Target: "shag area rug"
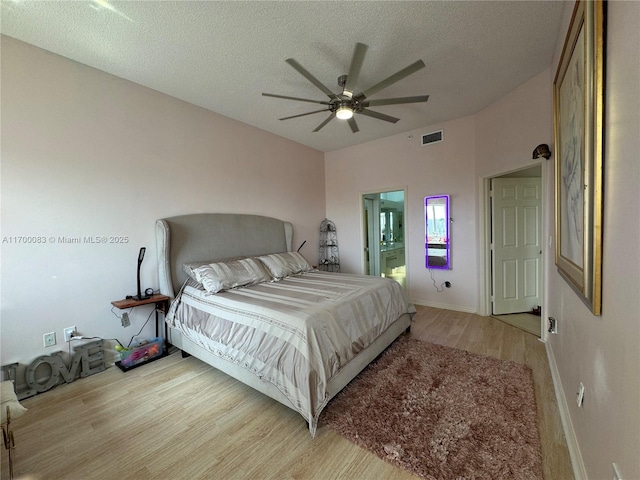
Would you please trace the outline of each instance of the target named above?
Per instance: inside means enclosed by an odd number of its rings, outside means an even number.
[[[542,463],[532,374],[530,368],[524,365],[425,342],[402,336],[393,344],[330,402],[321,415],[320,421],[357,444],[393,464],[426,479],[450,480],[455,479],[495,480],[543,479]]]

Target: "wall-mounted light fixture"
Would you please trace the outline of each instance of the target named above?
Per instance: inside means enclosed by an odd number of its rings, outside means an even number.
[[[547,144],[540,144],[534,149],[533,154],[533,159],[539,158],[541,156],[546,159],[548,160],[551,156],[552,154]]]

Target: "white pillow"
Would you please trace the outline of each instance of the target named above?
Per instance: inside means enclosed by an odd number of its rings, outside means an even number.
[[[193,270],[197,281],[201,283],[205,289],[210,293],[216,293],[238,287],[250,285],[270,281],[271,277],[262,264],[254,257],[226,262],[218,262],[198,267]]]
[[[208,265],[214,262],[210,261],[205,261],[203,262],[195,262],[187,263],[183,264],[183,270],[187,275],[195,280],[197,280],[196,275],[196,269],[200,267]]]
[[[183,264],[183,271],[189,276],[195,280],[197,280],[195,270],[199,267],[216,263],[228,262],[241,259],[248,258],[245,256],[235,256],[237,257],[232,257],[220,259],[204,261],[192,262],[187,263]]]
[[[287,276],[307,272],[313,269],[311,267],[303,256],[297,252],[284,252],[282,253],[274,254],[257,257],[267,268],[271,274],[276,279],[281,279]]]
[[[1,411],[1,423],[7,423],[7,406],[10,406],[11,418],[15,419],[19,417],[28,410],[18,402],[14,389],[13,381],[7,380],[0,383]]]

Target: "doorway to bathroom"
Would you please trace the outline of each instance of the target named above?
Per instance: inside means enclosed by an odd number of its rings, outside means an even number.
[[[392,278],[406,288],[406,276],[405,219],[405,190],[395,190],[366,193],[362,195],[363,226],[363,249],[365,274]]]

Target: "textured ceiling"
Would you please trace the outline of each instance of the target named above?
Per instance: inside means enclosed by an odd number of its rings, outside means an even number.
[[[550,66],[562,18],[563,1],[433,1],[421,2],[335,1],[329,2],[279,1],[135,1],[127,2],[99,0],[51,1],[1,0],[1,33],[322,151],[329,151],[473,114]],[[281,122],[278,118],[321,109],[319,105],[260,96],[264,92],[324,100],[328,97],[284,61],[292,57],[332,90],[339,92],[337,77],[347,73],[356,42],[369,45],[356,90],[361,91],[421,58],[427,67],[374,95],[375,99],[429,94],[428,103],[372,107],[377,111],[402,119],[394,124],[356,114],[360,132],[353,134],[345,122],[335,119],[317,133],[312,132],[328,115],[321,113]]]

